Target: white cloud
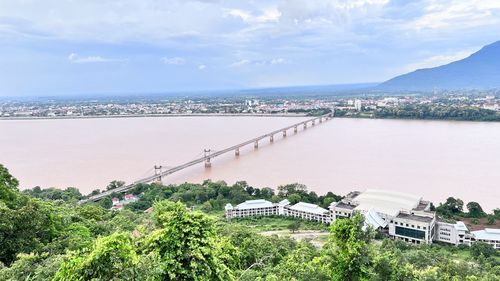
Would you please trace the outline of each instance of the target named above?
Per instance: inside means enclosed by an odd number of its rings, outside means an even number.
[[[273,59],[263,60],[256,60],[242,59],[233,63],[228,66],[233,67],[240,67],[248,65],[274,65],[287,64],[291,63],[291,61],[287,59],[281,58],[271,58]]]
[[[181,65],[185,63],[185,59],[180,57],[170,57],[172,58],[167,57],[163,57],[160,59],[164,64],[173,65]]]
[[[274,22],[278,22],[281,15],[281,12],[275,7],[271,7],[273,8],[268,8],[262,11],[261,14],[257,15],[252,14],[251,12],[240,9],[227,9],[226,14],[233,17],[238,18],[242,20],[247,23],[259,23]]]
[[[469,56],[477,50],[477,49],[473,50],[464,50],[449,54],[445,54],[437,55],[426,58],[419,62],[410,64],[405,66],[403,70],[405,72],[413,71],[418,69],[429,68],[435,67],[443,65],[459,60],[463,59]]]
[[[88,56],[82,57],[75,53],[72,53],[68,56],[68,60],[72,63],[84,64],[85,63],[100,63],[117,61],[119,60],[104,58],[100,56]]]
[[[198,66],[199,71],[200,70],[204,70],[207,66],[203,64],[202,64]]]
[[[500,20],[495,12],[500,12],[500,1],[496,0],[449,0],[443,2],[429,1],[429,3],[425,8],[424,14],[416,19],[405,24],[408,28],[417,30],[434,29],[440,29],[451,28],[460,29],[498,23]]]

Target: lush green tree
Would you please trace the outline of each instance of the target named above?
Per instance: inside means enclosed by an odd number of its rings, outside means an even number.
[[[472,256],[476,258],[478,258],[481,256],[483,256],[487,258],[496,254],[496,250],[489,244],[484,242],[476,242],[471,245],[470,250]]]
[[[470,202],[467,204],[468,214],[469,216],[475,218],[480,218],[485,216],[486,214],[483,210],[479,203],[475,202]]]
[[[287,198],[290,202],[291,204],[295,204],[301,201],[302,198],[301,197],[299,194],[292,194],[287,197]]]
[[[228,280],[233,279],[233,274],[232,270],[229,266],[232,255],[225,253],[224,249],[231,249],[229,245],[217,240],[212,220],[205,215],[199,212],[188,212],[184,204],[165,201],[161,201],[154,204],[154,213],[153,217],[160,228],[147,237],[144,242],[144,253],[150,253],[159,257],[163,280]]]
[[[333,280],[366,280],[370,274],[371,258],[371,254],[369,250],[369,233],[363,230],[364,217],[360,214],[356,214],[351,219],[336,220],[330,229],[331,234],[328,242],[324,247],[322,254],[320,263],[324,272]]]
[[[490,215],[487,216],[487,224],[491,225],[495,224],[495,216],[490,214]]]
[[[38,250],[44,245],[56,238],[62,226],[61,216],[56,213],[51,203],[29,198],[22,206],[20,206],[16,209],[11,209],[4,206],[0,206],[0,261],[9,264],[13,261],[18,253],[28,253]]]
[[[139,262],[138,257],[131,242],[129,234],[117,232],[109,236],[97,239],[93,247],[88,253],[84,252],[76,252],[66,261],[62,264],[59,270],[56,274],[54,280],[82,280],[134,280],[136,273],[136,266]]]
[[[12,176],[9,172],[7,168],[0,164],[0,205],[2,202],[9,207],[14,207],[17,202],[19,194],[18,191],[18,180]]]
[[[125,185],[125,182],[121,181],[120,181],[115,180],[111,182],[107,185],[106,190],[111,190],[121,187]]]
[[[295,220],[293,221],[288,225],[288,229],[294,233],[300,228],[300,222],[299,220]]]

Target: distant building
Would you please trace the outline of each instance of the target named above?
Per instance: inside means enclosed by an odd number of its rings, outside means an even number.
[[[362,111],[362,101],[358,99],[357,98],[354,102],[354,108],[358,111]]]

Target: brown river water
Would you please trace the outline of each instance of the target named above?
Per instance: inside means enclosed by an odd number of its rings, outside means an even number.
[[[229,153],[213,160],[211,169],[206,169],[200,164],[165,178],[164,183],[199,182],[205,179],[224,180],[230,183],[243,179],[255,187],[275,187],[281,184],[297,182],[306,184],[309,189],[321,194],[331,191],[338,194],[345,194],[350,191],[377,188],[412,193],[438,203],[450,195],[462,198],[465,202],[478,201],[487,211],[500,206],[500,123],[470,122],[348,119],[334,119],[295,134],[290,130],[286,138],[276,134],[274,144],[263,140],[255,151],[252,144],[241,150],[240,158]],[[97,188],[103,189],[112,180],[132,181],[153,174],[153,165],[174,166],[201,156],[204,148],[219,150],[305,119],[301,117],[146,117],[140,118],[72,119],[44,120],[0,120],[0,160],[20,181],[21,189],[35,186],[64,188],[72,185],[85,193]]]

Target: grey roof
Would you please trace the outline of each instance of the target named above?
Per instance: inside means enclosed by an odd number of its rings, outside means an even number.
[[[402,213],[400,213],[395,217],[398,218],[413,220],[422,222],[426,222],[428,223],[432,222],[433,218],[431,217],[422,216],[410,214]]]
[[[244,202],[237,205],[236,208],[241,210],[248,209],[262,208],[273,207],[273,204],[269,201],[262,199],[259,199],[255,200],[248,200]]]
[[[357,207],[355,205],[347,204],[343,202],[337,202],[332,204],[333,205],[337,208],[347,209],[352,210]]]
[[[321,215],[322,215],[329,212],[329,211],[317,205],[303,202],[300,202],[288,208],[293,210],[305,212]]]
[[[483,230],[473,231],[471,232],[474,236],[476,239],[485,240],[491,240],[500,241],[500,229],[495,229],[487,228]]]

